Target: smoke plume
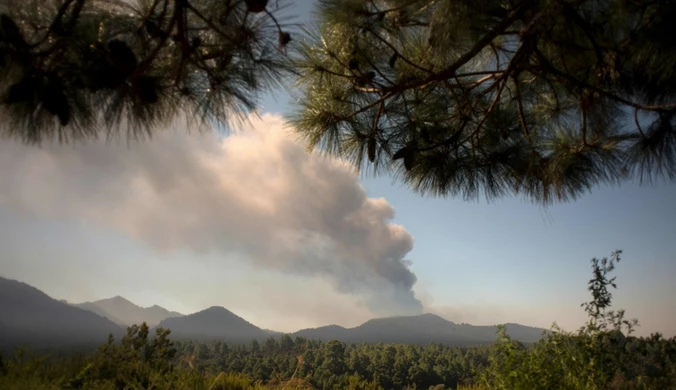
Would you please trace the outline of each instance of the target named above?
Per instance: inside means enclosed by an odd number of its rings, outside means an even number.
[[[160,252],[190,249],[198,253],[241,254],[258,266],[281,272],[325,279],[338,291],[363,300],[374,315],[419,314],[423,307],[411,290],[416,280],[405,257],[413,248],[413,238],[402,226],[392,223],[394,209],[384,198],[368,198],[351,167],[343,162],[306,152],[277,115],[265,115],[242,130],[221,139],[215,132],[202,135],[190,134],[178,125],[157,134],[149,141],[137,143],[93,141],[88,144],[28,146],[6,141],[0,142],[0,204],[31,214],[46,217],[78,219],[117,229]]]

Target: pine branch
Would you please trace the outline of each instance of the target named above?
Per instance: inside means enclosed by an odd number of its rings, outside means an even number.
[[[254,107],[259,92],[285,77],[287,68],[280,59],[284,53],[268,49],[279,40],[280,19],[270,12],[266,18],[246,19],[249,11],[245,2],[223,3],[215,0],[205,0],[201,4],[219,15],[220,20],[207,18],[187,0],[155,0],[135,8],[123,1],[71,0],[46,0],[52,4],[38,8],[22,8],[11,2],[4,7],[9,12],[2,15],[4,32],[0,36],[0,68],[4,77],[0,82],[2,121],[0,127],[4,136],[17,137],[26,142],[39,144],[43,139],[55,136],[62,142],[95,136],[103,129],[108,135],[124,126],[131,137],[149,135],[181,110],[200,115],[202,121],[212,119],[224,121]],[[243,31],[236,40],[224,31]],[[206,81],[220,90],[211,92],[205,85]],[[270,27],[274,24],[277,29],[271,35]]]
[[[455,74],[460,68],[473,59],[487,46],[497,37],[521,17],[521,13],[529,2],[527,2],[509,12],[507,16],[496,26],[491,31],[476,42],[471,49],[464,53],[452,64],[442,71],[429,76],[421,80],[410,83],[406,83],[387,88],[383,88],[381,91],[386,93],[391,92],[399,93],[409,89],[425,87],[433,83],[445,80],[455,76]]]
[[[546,70],[547,71],[559,77],[572,83],[581,88],[591,90],[598,93],[602,96],[624,105],[637,109],[648,111],[664,112],[676,109],[676,103],[664,105],[645,105],[621,97],[611,92],[578,79],[571,75],[570,72],[565,72],[558,69],[536,48],[534,51],[538,57],[539,60]]]

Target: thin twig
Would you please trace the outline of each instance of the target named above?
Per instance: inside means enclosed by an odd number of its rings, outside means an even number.
[[[456,71],[474,58],[488,45],[505,30],[521,17],[521,13],[529,2],[525,3],[511,11],[505,19],[504,19],[488,33],[480,39],[466,52],[451,65],[442,71],[431,75],[428,77],[408,84],[398,85],[382,89],[381,92],[401,92],[409,89],[418,88],[422,88],[432,83],[443,81],[455,75]]]
[[[207,18],[197,9],[191,4],[187,1],[186,7],[191,11],[200,19],[212,29],[217,33],[228,41],[233,42],[233,38],[224,32],[217,26]]]
[[[46,41],[54,30],[60,23],[67,10],[70,6],[75,0],[66,0],[64,4],[60,7],[58,12],[56,16],[53,20],[43,38],[36,43],[35,43],[28,47],[34,48],[39,46]]]
[[[547,70],[554,74],[571,82],[581,87],[593,90],[603,96],[622,104],[647,111],[664,111],[676,109],[676,103],[659,106],[645,105],[628,100],[618,96],[610,92],[598,87],[577,79],[571,75],[565,73],[554,67],[552,63],[536,48],[534,51],[543,65],[545,65]]]
[[[151,54],[147,58],[142,61],[134,72],[135,75],[142,74],[149,69],[152,63],[159,53],[164,46],[170,35],[179,17],[181,17],[181,7],[175,5],[175,9],[169,24],[167,34],[163,35],[160,39],[160,41]]]
[[[376,136],[378,132],[378,124],[381,116],[384,110],[384,101],[381,101],[380,105],[373,123],[372,132]]]
[[[507,83],[507,82],[503,80],[499,87],[495,97],[485,114],[484,116],[477,126],[477,131],[479,131],[488,118],[489,116],[497,105],[497,104],[500,99],[503,90]],[[500,81],[496,81],[496,83],[500,83]]]
[[[639,122],[638,117],[638,110],[636,107],[634,110],[634,120],[637,128],[642,137],[642,138],[646,139],[646,137]]]
[[[581,125],[581,132],[582,136],[583,144],[585,147],[589,146],[588,142],[587,141],[587,112],[584,103],[582,103],[581,106],[581,112],[582,116]]]
[[[379,99],[367,105],[356,111],[355,111],[348,116],[344,118],[344,120],[351,119],[351,118],[368,110],[383,102],[387,99],[393,95],[394,94],[385,94]]]
[[[428,73],[434,73],[433,71],[422,67],[414,63],[407,58],[402,55],[394,46],[385,39],[370,29],[366,30],[372,34],[372,35],[382,42],[387,46],[394,52],[396,56],[408,64],[415,68]]]
[[[513,78],[515,85],[516,102],[517,102],[519,120],[522,127],[524,131],[526,138],[532,147],[532,142],[530,132],[527,125],[522,101],[521,96],[520,89],[516,77]]]

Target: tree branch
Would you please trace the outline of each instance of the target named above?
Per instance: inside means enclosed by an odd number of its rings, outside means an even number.
[[[510,12],[500,23],[487,34],[476,42],[472,48],[466,52],[457,60],[443,71],[434,74],[424,79],[407,84],[394,86],[387,88],[383,88],[381,92],[401,92],[408,89],[424,87],[432,83],[444,80],[454,76],[458,69],[470,61],[504,31],[522,16],[521,14],[530,0]]]
[[[70,6],[75,0],[66,0],[62,6],[59,9],[56,15],[42,39],[28,47],[34,48],[39,46],[47,40],[51,34],[57,27],[61,22],[65,14]],[[77,0],[82,2],[85,0]]]
[[[524,109],[518,80],[516,77],[512,77],[515,84],[516,104],[517,102],[519,120],[527,140],[533,146],[530,132],[526,121]]]
[[[561,71],[554,66],[536,47],[534,51],[542,65],[545,65],[547,70],[553,74],[571,82],[575,84],[579,87],[586,88],[598,93],[601,95],[619,103],[636,108],[648,111],[666,111],[676,109],[676,103],[658,106],[646,105],[627,100],[601,88],[577,79],[571,75]]]

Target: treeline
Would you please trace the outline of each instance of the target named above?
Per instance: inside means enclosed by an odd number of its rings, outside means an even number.
[[[149,335],[148,326],[130,326],[127,335],[119,343],[111,338],[93,354],[45,355],[31,355],[21,348],[11,355],[0,359],[0,389],[263,389],[458,389],[650,389],[661,390],[676,389],[676,338],[666,339],[659,335],[643,338],[628,336],[615,329],[574,333],[557,332],[530,347],[513,341],[501,330],[496,343],[490,346],[463,348],[434,345],[423,346],[394,344],[348,345],[338,341],[322,342],[284,336],[278,341],[272,338],[263,343],[253,342],[248,345],[229,345],[224,343],[174,342],[169,338],[170,331],[159,329],[154,337]]]
[[[185,367],[212,375],[225,371],[242,373],[259,383],[277,384],[297,377],[318,389],[349,388],[356,377],[383,389],[428,388],[455,389],[459,386],[483,385],[487,388],[522,389],[602,389],[617,388],[676,389],[676,338],[666,339],[658,333],[646,338],[639,338],[627,335],[618,327],[597,324],[597,329],[584,329],[577,333],[566,333],[559,329],[546,339],[529,347],[512,340],[501,330],[494,345],[474,348],[460,348],[437,345],[420,346],[397,344],[375,344],[347,345],[338,341],[322,342],[282,336],[279,342],[272,338],[261,344],[255,341],[248,346],[229,346],[223,343],[178,343],[177,350]]]
[[[21,349],[0,363],[0,388],[10,388],[99,389],[151,389],[202,388],[220,389],[264,387],[270,388],[285,387],[289,389],[355,389],[456,388],[460,384],[471,384],[475,376],[488,365],[491,347],[459,348],[437,345],[424,346],[396,344],[377,344],[347,345],[338,341],[323,342],[283,336],[278,341],[272,338],[261,344],[254,340],[248,345],[231,345],[221,342],[172,342],[169,337],[169,330],[158,329],[155,337],[150,337],[148,327],[144,324],[129,328],[126,336],[118,343],[111,338],[92,355],[72,354],[68,356],[28,355]]]
[[[398,344],[369,344],[349,345],[335,340],[326,343],[298,338],[293,339],[285,335],[278,341],[272,338],[263,343],[253,342],[247,346],[231,346],[218,342],[208,344],[193,342],[175,344],[182,366],[213,375],[221,371],[243,373],[257,382],[274,384],[294,378],[299,378],[318,389],[346,388],[357,378],[386,389],[425,388],[441,385],[445,388],[455,388],[460,384],[471,384],[475,376],[488,365],[491,347],[461,348],[430,344],[425,346]]]

